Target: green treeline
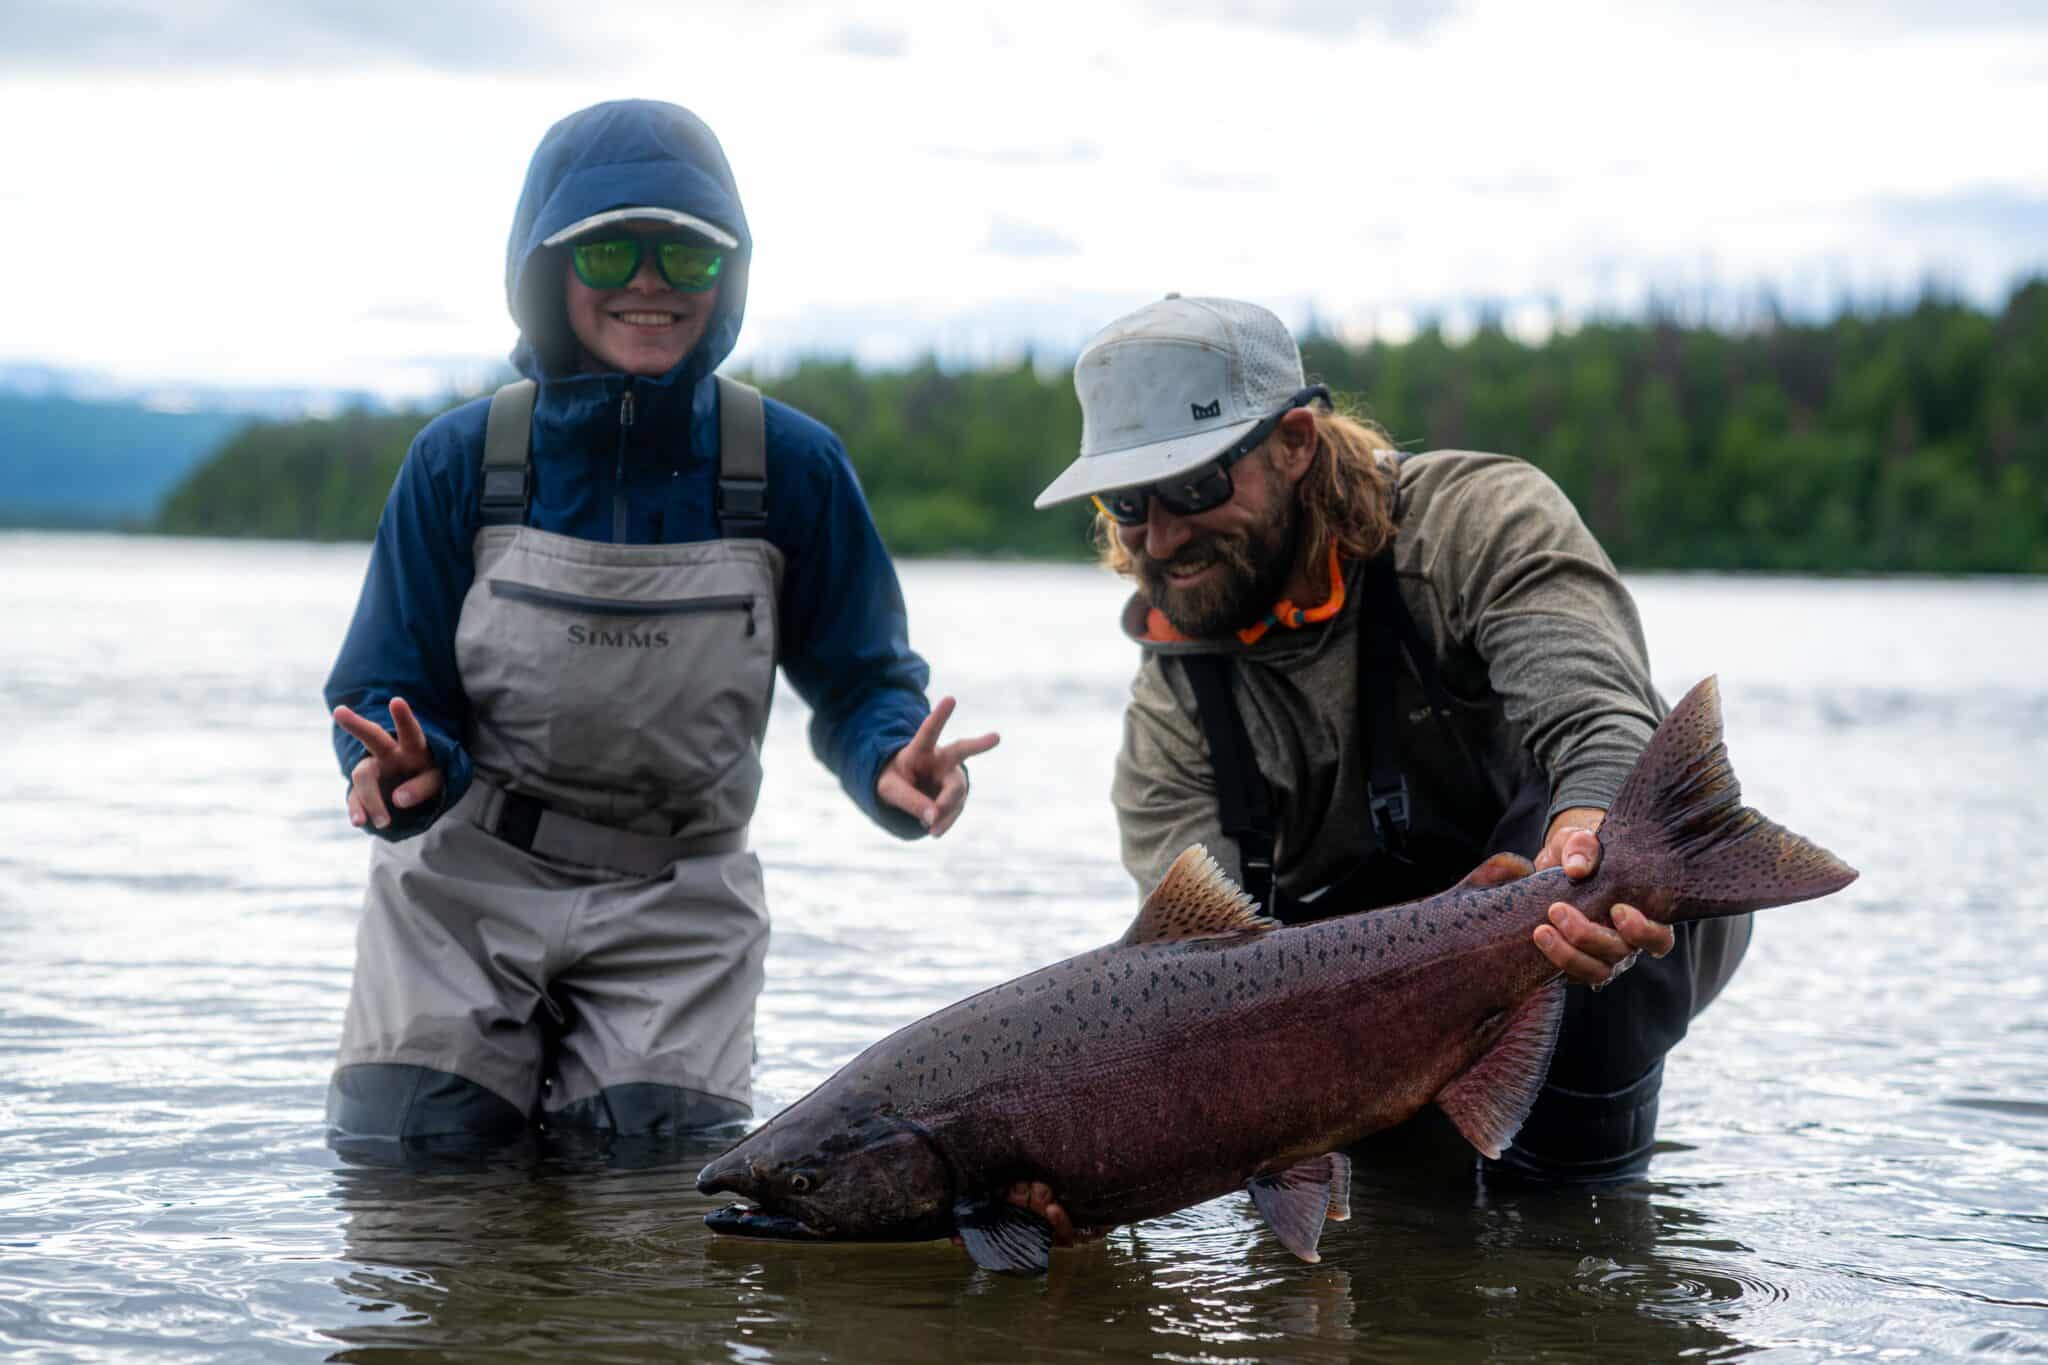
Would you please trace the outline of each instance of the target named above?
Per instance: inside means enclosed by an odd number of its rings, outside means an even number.
[[[1905,309],[1720,331],[1660,319],[1590,324],[1532,347],[1487,324],[1460,345],[1431,328],[1407,343],[1351,347],[1320,335],[1304,341],[1306,367],[1411,450],[1458,447],[1504,451],[1531,459],[1558,480],[1617,561],[1627,567],[1803,571],[2048,572],[2048,280],[2020,286],[1996,313],[1932,295]],[[1073,457],[1080,416],[1066,372],[1043,376],[1031,365],[952,372],[933,365],[870,373],[843,362],[808,361],[762,386],[837,430],[851,452],[885,539],[897,554],[1079,555],[1086,552],[1086,506],[1034,513],[1030,500]],[[334,539],[368,537],[409,439],[428,414],[344,417],[255,427],[235,438],[168,498],[160,522],[167,531]]]

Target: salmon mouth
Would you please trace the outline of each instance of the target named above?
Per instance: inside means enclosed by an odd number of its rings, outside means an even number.
[[[792,1216],[774,1213],[758,1207],[737,1203],[714,1210],[705,1216],[705,1225],[713,1234],[757,1239],[791,1241],[827,1241],[825,1234]]]

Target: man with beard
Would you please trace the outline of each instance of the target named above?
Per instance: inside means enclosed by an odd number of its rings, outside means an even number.
[[[1583,880],[1601,857],[1594,831],[1666,707],[1653,690],[1637,611],[1613,566],[1559,489],[1537,469],[1512,457],[1449,450],[1405,457],[1378,426],[1335,412],[1328,389],[1307,383],[1294,339],[1270,311],[1236,300],[1171,296],[1109,324],[1081,352],[1074,375],[1084,420],[1080,456],[1037,500],[1038,507],[1092,495],[1104,562],[1137,581],[1122,626],[1142,650],[1112,787],[1126,867],[1146,892],[1186,846],[1202,843],[1266,910],[1289,924],[1429,896],[1455,883],[1494,852],[1512,851]],[[1584,991],[1573,991],[1545,1091],[1500,1166],[1536,1179],[1599,1180],[1641,1172],[1654,1136],[1663,1056],[1731,973],[1748,940],[1748,917],[1667,928],[1622,905],[1603,928],[1560,901],[1531,945]],[[1020,1202],[1046,1207],[1044,1190],[1018,1192]]]

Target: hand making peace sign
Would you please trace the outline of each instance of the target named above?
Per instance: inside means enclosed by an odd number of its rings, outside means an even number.
[[[390,804],[406,809],[431,801],[441,792],[444,780],[441,770],[435,766],[424,733],[409,705],[401,698],[394,697],[389,705],[396,732],[389,732],[343,705],[334,708],[334,722],[365,745],[370,752],[353,768],[347,806],[351,824],[359,828],[368,820],[381,830],[391,825]]]
[[[876,779],[877,799],[918,818],[933,837],[941,836],[952,826],[964,806],[969,788],[963,760],[996,747],[1000,736],[994,732],[940,746],[937,739],[955,709],[955,699],[949,696],[941,699],[909,743],[895,753]]]

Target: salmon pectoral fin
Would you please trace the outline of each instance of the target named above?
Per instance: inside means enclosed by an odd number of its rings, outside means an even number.
[[[1564,1011],[1564,983],[1557,979],[1516,1006],[1494,1045],[1440,1091],[1435,1100],[1469,1142],[1489,1159],[1498,1159],[1528,1116],[1548,1071]]]
[[[1317,1248],[1324,1221],[1349,1219],[1350,1159],[1337,1151],[1298,1162],[1287,1169],[1253,1178],[1246,1187],[1259,1211],[1284,1246],[1307,1263],[1316,1263],[1321,1259]]]
[[[1041,1275],[1047,1273],[1055,1234],[1049,1222],[1036,1214],[1000,1199],[961,1199],[954,1207],[956,1230],[969,1255],[979,1267],[998,1273],[1016,1275]]]

